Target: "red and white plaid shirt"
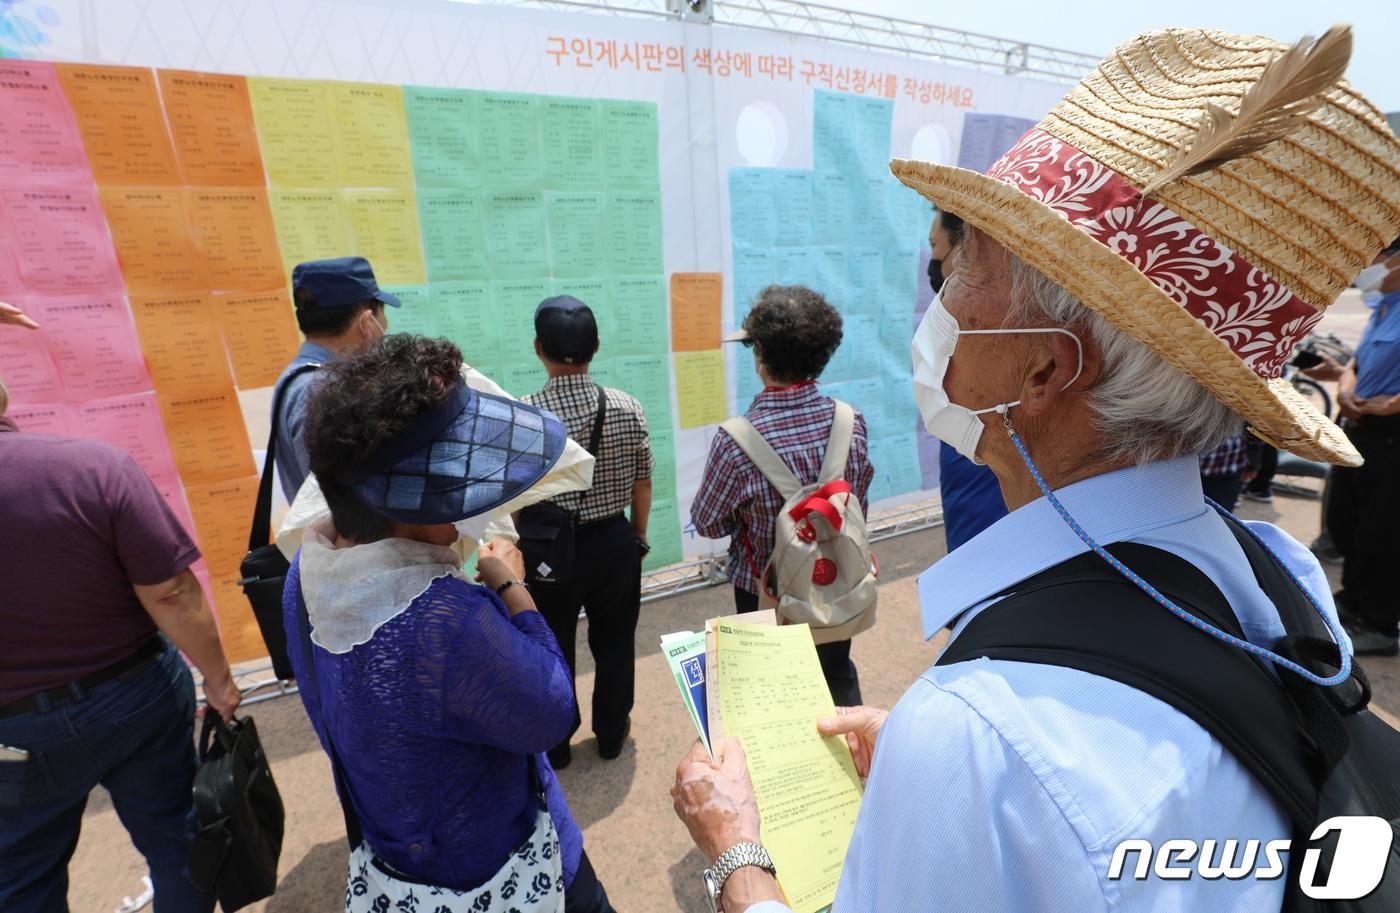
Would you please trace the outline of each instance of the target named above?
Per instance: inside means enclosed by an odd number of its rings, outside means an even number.
[[[728,576],[735,587],[751,593],[759,592],[758,570],[765,566],[771,553],[782,497],[728,434],[720,429],[712,441],[704,475],[690,514],[697,533],[711,538],[730,537]],[[814,381],[781,388],[768,387],[756,397],[746,416],[804,485],[817,481],[834,415],[833,400],[820,394]],[[875,471],[869,460],[866,425],[863,415],[856,409],[854,432],[844,478],[850,483],[864,510],[868,509],[867,493]]]

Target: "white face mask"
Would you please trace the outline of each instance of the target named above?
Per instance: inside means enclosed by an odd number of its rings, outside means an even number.
[[[1362,291],[1363,295],[1374,292],[1379,292],[1381,287],[1388,275],[1388,269],[1385,263],[1375,263],[1362,270],[1357,276],[1354,283],[1357,288]]]
[[[978,465],[982,464],[975,454],[984,426],[978,416],[992,412],[1003,413],[1020,404],[1019,400],[974,410],[952,403],[943,387],[943,382],[959,336],[1025,333],[1059,333],[1074,339],[1079,355],[1077,371],[1064,388],[1076,381],[1083,368],[1082,343],[1072,332],[1059,328],[1004,328],[980,330],[960,330],[956,320],[943,306],[936,294],[913,337],[912,347],[914,396],[927,431],[956,449],[962,455]]]

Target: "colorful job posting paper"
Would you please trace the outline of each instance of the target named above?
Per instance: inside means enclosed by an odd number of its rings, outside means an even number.
[[[131,304],[142,348],[157,391],[163,395],[181,395],[223,390],[231,385],[232,381],[222,336],[205,294],[187,294],[171,296],[132,297]]]
[[[0,60],[0,183],[33,187],[54,185],[68,186],[90,182],[88,163],[73,115],[52,63],[17,60]]]
[[[162,69],[158,76],[176,152],[186,183],[215,186],[264,186],[263,167],[245,78],[241,76]]]
[[[284,288],[269,292],[215,295],[210,305],[220,325],[232,364],[237,385],[241,390],[270,386],[294,356],[299,346],[299,338],[290,297]]]
[[[183,190],[171,187],[103,187],[101,191],[102,202],[128,292],[138,293],[203,290],[209,288],[192,235]]]
[[[254,474],[254,464],[241,409],[234,391],[230,388],[224,391],[183,396],[162,397],[160,401],[165,427],[181,478],[188,484],[223,481],[227,479]]]
[[[0,334],[0,375],[8,391],[11,404],[56,402],[62,399],[62,390],[56,366],[50,354],[47,343],[42,333],[14,331],[7,327],[7,331]]]
[[[269,192],[269,201],[285,273],[288,277],[297,264],[310,260],[329,259],[350,255],[351,247],[347,211],[342,194],[338,190],[307,188],[292,189],[274,188]]]
[[[167,131],[153,72],[147,68],[65,64],[58,64],[58,71],[78,122],[94,177],[100,184],[167,185],[180,183],[180,175]]]
[[[600,137],[600,102],[592,99],[561,97],[550,97],[543,100],[543,123],[548,125],[549,140],[543,144],[546,186],[558,189],[583,189],[600,187],[603,183],[603,167]]]
[[[120,275],[99,202],[95,194],[88,189],[14,189],[3,191],[0,197],[8,227],[9,245],[16,259],[20,276],[27,287],[35,291],[63,294],[80,289],[112,289],[120,286]]]
[[[274,79],[250,77],[248,86],[263,157],[269,181],[275,187],[341,187],[347,185],[341,174],[334,142],[327,140],[336,136],[336,124],[332,114],[327,83],[309,80]]]
[[[149,390],[151,385],[127,304],[121,295],[92,293],[87,295],[36,299],[30,302],[33,316],[41,326],[58,367],[68,402],[81,402],[101,397]]]
[[[725,392],[723,351],[716,349],[702,352],[677,352],[674,356],[675,371],[681,428],[691,428],[722,423],[728,416]]]
[[[187,485],[186,491],[198,541],[206,566],[214,576],[236,572],[247,551],[248,519],[256,499],[259,482],[259,476],[248,476],[204,485]]]
[[[410,188],[413,184],[413,173],[401,87],[389,85],[331,82],[330,98],[332,114],[338,131],[342,178],[348,186]]]
[[[155,394],[140,393],[134,395],[100,398],[74,407],[71,420],[74,434],[103,441],[128,453],[132,458],[161,489],[178,485],[175,466],[162,423]]]
[[[402,89],[416,185],[420,188],[480,188],[481,182],[478,134],[480,130],[479,93],[464,90],[409,86]]]
[[[265,189],[259,188],[188,189],[188,208],[210,287],[216,291],[263,290],[280,286],[286,282]]]
[[[845,739],[818,735],[815,720],[836,714],[807,625],[747,625],[721,618],[715,623],[719,670],[709,669],[710,676],[718,674],[720,711],[726,733],[743,741],[761,815],[762,841],[773,857],[781,887],[796,913],[816,913],[832,903],[861,800],[861,788]]]
[[[356,190],[345,192],[345,198],[350,218],[355,252],[371,261],[377,280],[382,284],[422,284],[425,280],[422,243],[420,238],[417,204],[412,190]]]
[[[721,343],[720,314],[722,299],[722,273],[672,273],[671,281],[672,349],[676,351],[701,351],[718,349]]]
[[[656,104],[647,102],[605,100],[602,104],[602,135],[605,176],[610,187],[658,188],[659,184],[658,149],[659,129]]]

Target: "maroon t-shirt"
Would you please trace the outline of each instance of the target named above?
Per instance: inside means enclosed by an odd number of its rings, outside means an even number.
[[[0,417],[0,601],[0,705],[89,675],[131,654],[158,630],[131,587],[171,580],[201,556],[148,477],[124,451],[101,442],[24,433]]]

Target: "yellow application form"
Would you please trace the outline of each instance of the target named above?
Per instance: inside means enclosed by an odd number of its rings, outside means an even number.
[[[815,720],[836,714],[807,625],[759,626],[723,619],[715,623],[721,680],[718,694],[725,731],[743,742],[761,816],[761,840],[774,860],[780,884],[796,913],[814,913],[832,904],[862,796],[857,774],[844,738],[819,736]]]

